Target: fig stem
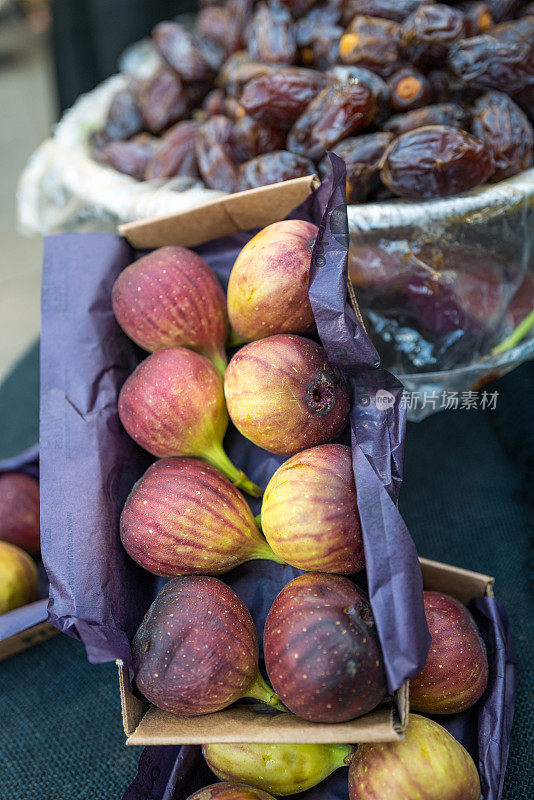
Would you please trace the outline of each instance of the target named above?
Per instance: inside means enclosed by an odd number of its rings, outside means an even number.
[[[226,346],[228,349],[240,346],[246,343],[246,340],[241,337],[232,327],[230,327],[226,343]]]
[[[526,335],[534,325],[534,308],[511,333],[511,334],[492,350],[492,354],[495,355],[510,349],[518,344]]]
[[[231,462],[221,445],[216,445],[209,452],[204,453],[204,458],[228,477],[237,488],[242,489],[250,495],[254,497],[261,497],[263,493],[262,489],[251,481],[248,477]]]
[[[251,552],[249,559],[266,559],[286,566],[287,562],[278,556],[271,547],[265,538],[263,536],[259,537],[256,545]]]
[[[219,352],[215,352],[210,356],[210,360],[219,372],[223,378],[224,378],[228,361],[227,360],[225,353]]]
[[[258,668],[255,678],[243,696],[246,697],[256,699],[280,711],[288,713],[290,712],[281,702],[278,696],[267,682],[263,678]]]
[[[261,513],[260,513],[254,517],[255,522],[259,530],[262,531],[261,517]]]

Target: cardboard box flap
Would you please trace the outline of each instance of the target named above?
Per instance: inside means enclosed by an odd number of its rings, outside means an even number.
[[[302,203],[318,183],[317,177],[311,175],[217,198],[177,213],[161,215],[121,225],[118,231],[135,247],[139,249],[155,248],[167,245],[190,247],[204,243],[213,239],[256,228],[261,228],[286,217],[289,212]]]
[[[116,661],[118,669],[119,685],[123,726],[126,736],[130,736],[136,730],[148,707],[148,704],[144,703],[136,697],[132,692],[130,686],[129,670],[126,668],[121,660]]]
[[[465,605],[475,598],[483,596],[493,596],[494,577],[474,572],[454,566],[426,559],[420,557],[424,588],[448,594],[454,597]]]

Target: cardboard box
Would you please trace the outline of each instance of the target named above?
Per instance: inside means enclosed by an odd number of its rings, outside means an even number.
[[[58,634],[60,632],[47,622],[43,621],[16,633],[0,641],[0,661],[4,660],[40,643]],[[46,617],[46,601],[45,606],[44,614]]]
[[[339,743],[384,742],[402,738],[409,710],[409,689],[407,684],[396,693],[394,699],[382,704],[378,708],[361,718],[341,724],[321,724],[308,722],[292,715],[271,711],[263,707],[238,704],[219,712],[197,717],[186,717],[163,711],[138,699],[130,688],[129,671],[121,662],[117,662],[119,677],[122,716],[127,745],[199,744],[228,742]],[[493,596],[494,579],[489,576],[426,559],[420,559],[425,589],[444,592],[467,604],[476,597]]]

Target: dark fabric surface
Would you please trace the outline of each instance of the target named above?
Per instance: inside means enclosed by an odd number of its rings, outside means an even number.
[[[496,412],[452,411],[436,415],[416,425],[408,425],[404,481],[399,504],[421,555],[496,575],[496,593],[510,615],[518,663],[518,695],[515,722],[503,800],[520,800],[534,796],[533,733],[534,639],[533,516],[528,494],[534,472],[534,423],[530,399],[534,384],[534,363],[527,364],[490,387],[500,391]],[[81,644],[60,636],[0,664],[0,689],[5,708],[0,734],[0,796],[15,800],[38,797],[42,800],[109,800],[120,796],[135,774],[140,749],[124,747],[116,673],[113,664],[94,666],[87,664]],[[37,391],[37,359],[26,358],[0,389],[0,458],[8,455],[18,440],[22,451],[34,426]]]

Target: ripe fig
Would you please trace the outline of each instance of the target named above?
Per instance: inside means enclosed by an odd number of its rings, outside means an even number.
[[[229,783],[225,782],[221,783],[220,782],[204,788],[196,792],[187,799],[190,800],[275,800],[272,796],[260,790],[241,784]]]
[[[309,789],[322,781],[338,768],[348,765],[353,753],[352,745],[318,744],[205,744],[202,749],[204,757],[210,769],[222,780],[238,780],[259,788],[267,790],[277,796],[291,795]]]
[[[480,780],[472,758],[459,742],[437,723],[415,714],[409,714],[409,723],[402,741],[380,744],[364,744],[359,747],[349,767],[349,796],[350,800],[412,800],[469,800],[478,800],[481,796]]]
[[[228,425],[228,414],[225,406],[223,384],[220,374],[207,358],[184,348],[177,347],[159,350],[145,359],[125,382],[119,394],[118,409],[120,419],[127,432],[140,446],[157,457],[190,456],[202,458],[219,469],[237,486],[253,496],[261,496],[261,490],[231,463],[222,446],[222,441]]]
[[[132,642],[132,648],[137,686],[148,700],[163,710],[187,716],[203,715],[223,709],[243,697],[253,698],[284,711],[277,696],[260,675],[258,664],[258,642],[253,622],[248,610],[231,588],[215,578],[203,576],[188,576],[173,579],[166,584],[150,607]]]
[[[215,275],[207,263],[194,252],[182,247],[166,246],[156,250],[134,262],[120,273],[113,287],[112,296],[113,310],[118,323],[127,335],[140,346],[150,352],[173,346],[186,347],[209,358],[223,375],[227,364],[225,348],[228,326],[225,296]]]
[[[23,473],[9,472],[0,475],[0,540],[9,542],[16,545],[32,555],[38,554],[40,548],[40,498],[38,482],[32,477]]]
[[[248,341],[262,339],[273,334],[284,333],[312,333],[315,328],[315,322],[308,294],[309,272],[313,247],[318,231],[317,227],[311,223],[300,220],[286,220],[271,224],[251,239],[240,252],[233,266],[229,281],[227,296],[229,318],[233,328],[240,337]]]
[[[452,597],[438,592],[424,591],[425,612],[432,641],[426,664],[422,672],[410,681],[410,705],[414,710],[432,714],[449,714],[464,711],[478,701],[486,688],[488,677],[488,665],[485,646],[472,616],[466,607]]]
[[[199,460],[187,458],[175,458],[156,461],[135,485],[126,502],[121,517],[121,540],[129,555],[144,568],[158,575],[173,577],[181,575],[204,574],[216,575],[226,572],[248,560],[260,558],[285,563],[275,555],[258,529],[251,511],[241,494],[219,470]]]
[[[275,553],[288,563],[302,570],[352,574],[365,566],[361,525],[357,505],[356,488],[352,468],[351,450],[348,446],[337,444],[325,444],[297,453],[279,467],[272,477],[265,491],[261,513],[261,525],[266,538]]]
[[[330,441],[342,432],[349,413],[349,398],[344,379],[338,369],[327,360],[325,352],[319,345],[304,337],[280,334],[245,345],[233,356],[226,371],[224,387],[229,414],[236,428],[251,441],[269,451],[285,455],[292,455],[305,448]]]
[[[31,556],[18,546],[6,541],[0,541],[0,615],[31,602],[37,598],[38,578],[37,568]]]
[[[345,577],[318,573],[309,573],[296,578],[286,585],[276,598],[267,616],[263,640],[266,668],[272,684],[283,703],[296,715],[313,722],[336,723],[354,719],[372,710],[387,694],[381,653],[371,608],[362,591]]]

